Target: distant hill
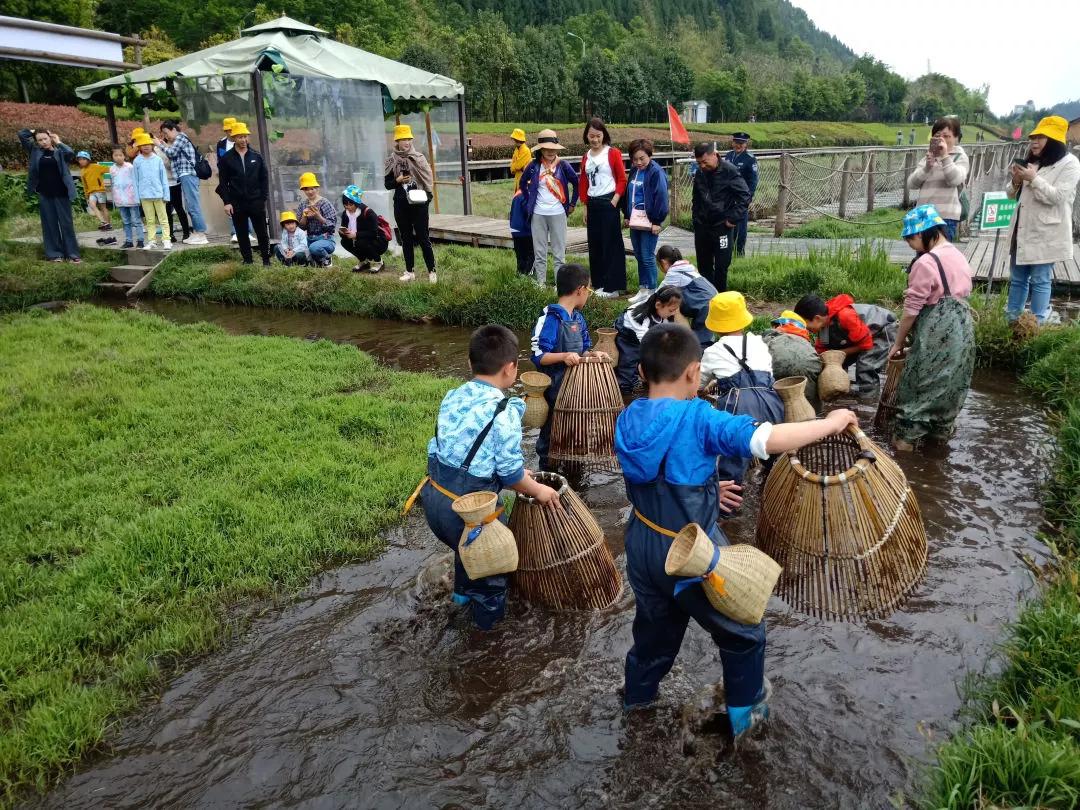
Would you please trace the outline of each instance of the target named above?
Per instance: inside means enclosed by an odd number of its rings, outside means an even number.
[[[1058,103],[1051,108],[1051,114],[1061,116],[1071,121],[1076,118],[1080,117],[1080,99]]]

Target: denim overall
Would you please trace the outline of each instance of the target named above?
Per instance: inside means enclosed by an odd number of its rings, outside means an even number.
[[[677,485],[665,481],[666,456],[654,481],[640,485],[626,480],[627,494],[634,510],[628,525],[625,542],[628,577],[636,598],[636,612],[633,624],[634,643],[626,658],[624,706],[630,708],[651,702],[656,697],[661,679],[669,672],[679,651],[690,617],[711,634],[720,654],[728,707],[750,707],[762,695],[765,643],[765,624],[743,625],[721,614],[709,603],[701,584],[692,584],[676,593],[676,584],[686,579],[665,574],[665,561],[675,533],[691,522],[699,523],[719,546],[729,545],[726,537],[717,524],[719,512],[718,477],[714,474],[703,485]],[[641,517],[666,531],[662,533],[648,526]]]
[[[747,337],[744,333],[741,356],[736,354],[726,343],[722,345],[735,358],[741,368],[736,374],[717,381],[717,391],[719,406],[733,415],[749,415],[757,421],[778,424],[784,421],[783,403],[774,389],[773,375],[768,372],[750,369],[746,362],[747,348]],[[718,461],[718,472],[721,480],[732,480],[741,485],[750,460],[742,458],[720,457]]]
[[[421,498],[429,527],[438,539],[454,551],[455,578],[454,583],[454,601],[459,604],[470,604],[473,621],[480,629],[488,630],[504,616],[506,605],[508,578],[504,574],[473,580],[466,574],[457,549],[465,523],[452,508],[452,500],[437,488],[434,483],[457,496],[480,491],[499,492],[502,488],[501,480],[495,472],[489,477],[479,477],[469,472],[469,467],[492,428],[495,420],[510,401],[505,397],[498,405],[492,418],[475,440],[460,468],[443,463],[435,453],[428,457],[428,479],[421,491]],[[438,443],[438,431],[436,425],[436,440]]]
[[[542,470],[548,470],[548,462],[547,458],[550,441],[551,424],[556,400],[568,367],[563,362],[548,366],[544,366],[541,370],[551,378],[551,385],[545,389],[544,396],[549,406],[549,413],[547,419],[541,429],[536,445],[536,450]],[[579,322],[574,320],[565,321],[558,312],[551,312],[559,321],[558,337],[552,353],[574,352],[581,354],[584,350],[584,336]]]

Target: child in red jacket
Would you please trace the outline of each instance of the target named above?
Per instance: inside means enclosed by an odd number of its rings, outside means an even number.
[[[812,294],[804,296],[793,309],[805,322],[809,331],[818,333],[815,348],[819,353],[829,350],[842,350],[848,356],[843,365],[845,370],[855,363],[855,384],[852,391],[863,397],[875,396],[879,387],[879,375],[886,363],[889,351],[894,342],[898,324],[895,314],[884,308],[870,304],[856,304],[850,295],[840,294],[824,302],[818,296]]]

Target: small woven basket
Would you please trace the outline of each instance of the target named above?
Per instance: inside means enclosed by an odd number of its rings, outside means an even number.
[[[514,572],[518,566],[518,550],[513,534],[509,528],[496,519],[490,519],[498,510],[498,493],[483,491],[460,496],[452,503],[452,509],[465,521],[465,528],[460,538],[458,550],[462,563],[469,577],[474,580],[496,575]],[[468,536],[479,528],[477,536],[470,541]]]
[[[740,623],[753,625],[761,621],[771,594],[781,573],[781,567],[769,556],[751,545],[741,544],[719,548],[719,560],[712,572],[720,579],[719,584],[713,577],[706,577],[703,586],[708,600],[719,612]],[[665,572],[673,576],[696,577],[705,575],[711,564],[716,545],[699,525],[692,523],[684,527],[672,542],[665,563]]]
[[[535,371],[527,371],[521,373],[519,378],[524,388],[525,396],[525,409],[522,421],[523,427],[536,428],[542,427],[548,417],[549,407],[543,393],[551,384],[551,378],[546,374]]]
[[[619,352],[616,341],[617,334],[617,330],[613,328],[608,327],[595,329],[597,340],[593,350],[605,352],[610,358],[610,363],[613,367],[617,367],[619,358]]]
[[[821,353],[823,367],[818,379],[818,395],[823,400],[829,400],[850,393],[850,379],[848,373],[843,367],[843,362],[846,358],[845,352],[838,350],[829,350]]]
[[[817,418],[816,412],[805,396],[805,390],[808,380],[803,376],[794,376],[780,379],[774,382],[774,389],[782,400],[784,409],[785,422],[792,422],[809,421]]]
[[[885,381],[881,391],[880,398],[874,421],[875,426],[883,428],[889,424],[896,415],[896,403],[900,379],[907,359],[902,356],[888,361]]]

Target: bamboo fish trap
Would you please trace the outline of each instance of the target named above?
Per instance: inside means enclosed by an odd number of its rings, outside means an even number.
[[[580,497],[576,495],[561,475],[541,472],[535,475],[535,480],[558,490],[562,511],[552,509],[536,502],[533,498],[519,494],[516,499],[509,523],[519,547],[519,561],[511,583],[528,601],[556,609],[604,609],[616,601],[622,592],[622,578],[605,543],[602,530]]]
[[[522,421],[523,426],[531,428],[538,428],[543,426],[547,419],[549,411],[549,406],[544,395],[545,390],[551,385],[551,378],[544,373],[533,371],[527,371],[521,373],[519,378],[524,388],[525,396],[525,409]]]
[[[819,397],[823,400],[830,400],[850,392],[850,380],[847,370],[843,368],[843,362],[846,358],[845,352],[838,350],[826,350],[821,355],[823,367],[817,381]]]
[[[896,412],[896,403],[900,380],[907,359],[903,357],[888,360],[885,381],[882,388],[878,406],[874,420],[875,427],[883,428],[892,421]]]
[[[774,389],[780,397],[784,406],[785,422],[797,422],[814,420],[817,416],[816,411],[807,399],[805,393],[807,378],[803,376],[794,376],[780,379],[774,382]]]
[[[611,364],[596,357],[588,356],[568,370],[556,400],[552,422],[549,457],[552,461],[578,463],[587,468],[617,470],[619,466],[614,449],[614,436],[616,420],[623,409],[623,400]]]
[[[610,358],[609,362],[614,367],[618,366],[619,354],[616,339],[618,333],[616,329],[608,327],[596,329],[597,341],[594,350],[606,353]]]
[[[498,493],[482,491],[459,496],[452,504],[453,511],[459,515],[465,524],[458,546],[458,552],[466,572],[472,580],[512,572],[517,568],[519,556],[512,532],[497,519],[502,511],[498,506]]]
[[[895,462],[871,442],[862,431],[853,427],[841,435],[830,437],[778,459],[766,482],[757,528],[757,545],[784,568],[776,593],[794,607],[827,620],[888,615],[912,591],[926,569],[927,541],[919,507],[902,471]]]

